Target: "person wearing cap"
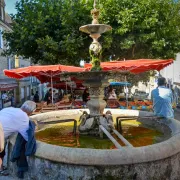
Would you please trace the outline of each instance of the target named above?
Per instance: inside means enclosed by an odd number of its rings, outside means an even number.
[[[172,89],[167,88],[166,85],[166,79],[164,77],[160,77],[158,80],[158,87],[156,89],[152,90],[151,94],[151,98],[153,102],[153,106],[154,114],[157,116],[167,118],[174,118],[174,112],[172,107],[173,99],[173,94],[171,90]]]
[[[17,108],[11,107],[5,108],[0,111],[0,123],[2,127],[2,131],[4,136],[4,140],[5,140],[14,133],[20,133],[25,140],[28,141],[28,136],[27,131],[29,128],[29,116],[34,112],[32,111],[36,110],[36,103],[32,101],[27,101],[20,107],[22,108]],[[3,168],[3,159],[5,155],[5,147],[4,149],[1,153],[0,151],[0,175],[7,175]]]

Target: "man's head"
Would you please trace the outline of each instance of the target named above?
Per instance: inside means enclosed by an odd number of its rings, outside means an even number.
[[[164,77],[160,77],[159,79],[158,77],[158,86],[165,86],[166,84],[166,79]]]
[[[28,116],[30,116],[33,112],[34,111],[36,110],[36,103],[32,101],[25,101],[21,107],[22,111],[25,111],[23,112],[27,113]]]

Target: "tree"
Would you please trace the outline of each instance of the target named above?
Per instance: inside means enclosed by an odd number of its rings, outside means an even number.
[[[60,0],[22,0],[16,4],[17,14],[12,17],[14,23],[12,27],[13,31],[12,33],[6,32],[4,35],[9,45],[9,49],[4,53],[9,54],[15,54],[23,56],[27,58],[31,58],[34,63],[47,64],[55,64],[59,63],[64,64],[78,64],[81,58],[87,57],[88,51],[87,46],[86,49],[82,48],[84,43],[90,39],[87,36],[79,31],[79,27],[85,23],[92,20],[89,13],[90,9],[85,5],[81,5],[80,1],[74,0],[68,0],[64,1]]]
[[[101,13],[103,22],[109,24],[113,27],[112,36],[108,37],[112,43],[106,53],[114,54],[117,56],[114,58],[126,59],[149,58],[174,58],[176,53],[180,52],[180,24],[179,20],[180,16],[180,1],[168,0],[133,0],[135,1],[127,0],[113,0],[102,1],[101,8]]]
[[[9,54],[16,54],[32,58],[34,63],[49,64],[54,64],[58,63],[65,64],[79,64],[80,59],[89,60],[88,48],[92,40],[85,34],[79,31],[79,27],[91,22],[90,10],[92,9],[93,0],[22,0],[16,5],[17,13],[13,18],[13,32],[4,34],[10,48],[4,53]],[[172,0],[104,0],[100,0],[98,7],[101,12],[101,17],[100,22],[111,25],[113,29],[112,32],[103,34],[99,41],[103,44],[103,53],[102,60],[107,61],[111,55],[115,59],[159,58],[173,58],[180,50],[180,12],[180,2]]]

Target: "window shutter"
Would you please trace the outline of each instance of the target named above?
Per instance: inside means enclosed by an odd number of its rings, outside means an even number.
[[[3,28],[1,26],[0,31],[0,48],[4,49],[3,48]]]

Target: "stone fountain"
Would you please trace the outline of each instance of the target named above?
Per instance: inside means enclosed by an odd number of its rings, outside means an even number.
[[[121,76],[126,74],[128,73],[124,71],[111,72],[107,72],[101,71],[100,60],[100,59],[102,52],[102,47],[98,40],[100,38],[101,34],[106,32],[112,30],[112,27],[108,25],[103,24],[99,24],[99,15],[100,11],[96,8],[96,1],[94,1],[94,9],[90,11],[93,19],[91,24],[85,25],[80,27],[80,31],[81,31],[88,34],[93,40],[89,48],[89,51],[91,60],[92,68],[90,72],[76,73],[67,74],[68,76],[70,75],[75,77],[84,81],[83,85],[87,87],[89,87],[90,99],[87,103],[87,106],[90,111],[90,114],[84,113],[81,117],[81,123],[79,126],[79,130],[80,134],[85,134],[96,135],[96,136],[100,134],[99,125],[102,125],[109,133],[114,127],[112,119],[112,116],[110,112],[104,115],[103,116],[104,109],[106,106],[106,101],[103,100],[104,96],[104,88],[108,86],[109,84],[108,80],[117,76]]]
[[[91,100],[87,102],[88,109],[83,109],[87,113],[82,113],[81,109],[71,110],[63,110],[44,113],[32,116],[31,120],[36,121],[38,130],[41,130],[41,124],[45,122],[51,123],[52,119],[58,118],[69,119],[82,119],[79,129],[80,134],[94,135],[91,138],[95,135],[101,135],[99,127],[105,128],[104,132],[108,131],[107,136],[114,128],[112,116],[108,113],[110,110],[114,117],[128,117],[130,116],[137,117],[137,121],[143,125],[158,130],[167,136],[162,142],[152,145],[137,147],[132,147],[129,143],[125,146],[117,146],[117,150],[107,149],[75,148],[53,145],[49,143],[45,143],[41,141],[37,141],[38,145],[35,156],[28,158],[29,170],[25,175],[25,179],[29,180],[33,179],[42,180],[40,179],[49,180],[101,180],[115,180],[119,179],[126,180],[148,180],[150,179],[157,180],[161,179],[166,180],[178,180],[180,176],[180,123],[174,119],[160,119],[156,117],[150,112],[144,112],[136,110],[105,109],[106,103],[103,99],[103,88],[108,85],[108,79],[112,77],[126,74],[128,72],[102,72],[100,66],[100,57],[102,48],[98,40],[102,33],[112,29],[110,26],[98,23],[99,10],[96,9],[96,1],[95,1],[93,10],[91,11],[93,18],[92,24],[86,25],[81,27],[80,30],[89,34],[94,39],[90,47],[90,52],[92,67],[92,71],[90,72],[63,74],[63,76],[74,76],[80,79],[84,80],[84,85],[90,87],[90,96]],[[10,171],[14,177],[16,174],[16,165],[8,161]],[[15,143],[15,136],[10,138],[8,150],[11,152]]]

